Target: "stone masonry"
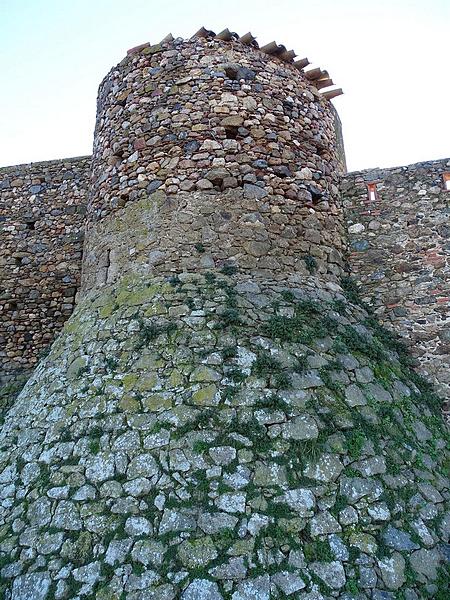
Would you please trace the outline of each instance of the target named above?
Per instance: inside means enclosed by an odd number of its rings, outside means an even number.
[[[154,269],[173,270],[173,237],[187,231],[175,221],[190,218],[189,238],[184,238],[183,269],[209,268],[214,262],[206,248],[211,241],[221,247],[215,262],[234,264],[244,243],[254,248],[246,257],[250,267],[292,269],[303,275],[312,269],[341,271],[343,252],[366,300],[374,306],[379,317],[406,338],[419,362],[419,370],[431,377],[445,397],[449,397],[448,197],[441,176],[450,170],[448,159],[393,169],[374,169],[337,176],[346,167],[338,115],[329,102],[312,103],[300,109],[299,97],[320,98],[318,91],[289,64],[273,65],[269,57],[244,46],[228,50],[220,59],[214,56],[214,41],[185,41],[182,51],[166,50],[163,59],[158,46],[145,45],[109,72],[100,89],[95,156],[107,158],[107,166],[94,177],[97,197],[93,220],[127,203],[159,189],[167,199],[164,210],[158,210],[158,237],[154,232],[151,254]],[[1,268],[2,284],[0,303],[0,377],[2,382],[33,367],[71,313],[80,280],[84,226],[92,157],[86,157],[0,168]],[[140,256],[125,257],[128,234],[139,236],[139,228],[117,230],[120,221],[108,220],[101,225],[96,242],[94,229],[85,248],[85,288],[113,279],[119,268],[139,269]],[[300,198],[304,207],[285,216],[270,214],[271,226],[267,228],[268,213],[243,215],[242,199],[262,197],[274,188],[284,205]],[[216,212],[214,203],[205,194],[205,206],[193,212],[188,206],[191,195],[178,192],[221,191],[232,196],[234,212]],[[339,189],[348,229],[347,236],[337,232],[336,185]],[[263,64],[270,66],[265,79],[258,78],[258,96],[249,95],[250,84]],[[367,183],[377,183],[376,201],[368,201]],[[211,220],[210,227],[199,236],[198,211],[202,220]],[[303,167],[292,172],[292,160],[303,157]],[[327,145],[333,137],[336,144],[332,163]],[[278,121],[283,125],[277,135],[270,128]],[[201,46],[203,71],[196,62]],[[262,91],[270,80],[270,94]],[[317,119],[327,111],[327,120]],[[325,268],[326,252],[331,260]],[[201,108],[208,99],[208,110]]]
[[[281,278],[308,274],[308,267],[337,276],[342,272],[343,226],[338,208],[340,161],[335,122],[337,118],[330,102],[291,64],[277,60],[249,46],[202,38],[195,38],[168,47],[146,46],[128,56],[106,76],[99,89],[93,161],[93,173],[83,271],[84,286],[91,289],[93,276],[100,283],[110,281],[130,263],[136,268],[140,263],[153,272],[177,272],[180,260],[184,270],[198,270],[227,264],[262,273],[275,273]],[[125,255],[118,242],[118,232],[107,235],[108,223],[116,223],[114,213],[120,208],[138,200],[147,201],[156,190],[161,194],[158,207],[151,214],[152,223],[141,228],[143,238],[129,255],[127,236],[139,234],[139,228],[123,227]]]
[[[309,75],[293,63],[293,53],[274,43],[259,49],[252,36],[202,31],[189,40],[166,38],[159,44],[138,46],[106,76],[99,89],[93,158],[61,162],[45,177],[45,165],[18,168],[23,177],[6,178],[7,207],[21,216],[33,205],[41,206],[34,233],[49,220],[53,228],[37,264],[49,275],[40,315],[56,310],[67,317],[78,285],[76,307],[17,397],[7,396],[0,425],[0,595],[3,600],[194,600],[447,600],[450,550],[448,431],[441,413],[442,398],[414,369],[414,360],[403,342],[379,322],[347,276],[349,262],[356,265],[365,294],[385,321],[393,301],[400,308],[401,285],[372,300],[373,260],[393,283],[399,272],[387,258],[377,259],[373,231],[402,264],[422,263],[411,297],[445,299],[446,264],[442,262],[446,194],[436,187],[442,164],[417,171],[400,170],[401,181],[385,176],[389,196],[383,197],[382,181],[368,199],[385,207],[367,209],[365,174],[350,174],[342,180],[345,163],[338,117],[320,83],[328,85],[328,74]],[[14,256],[15,245],[30,249],[33,239],[19,216],[6,229],[9,296],[15,295],[16,260],[34,256]],[[430,337],[421,341],[426,368],[440,379],[437,357],[439,303],[419,302]],[[402,198],[409,215],[396,237],[398,248],[390,242]],[[39,318],[31,327],[37,340],[51,330]],[[20,359],[21,333],[8,348],[12,358]],[[27,290],[20,306],[23,317],[35,298]],[[419,241],[413,240],[412,220],[423,221]],[[55,215],[47,189],[59,203]],[[31,351],[20,365],[37,360]],[[6,326],[19,333],[15,318]],[[85,225],[82,264],[80,240]]]
[[[349,257],[351,268],[358,280],[366,300],[374,307],[379,318],[402,335],[409,344],[423,373],[432,378],[443,396],[450,400],[450,191],[445,189],[443,174],[450,171],[450,161],[446,159],[389,169],[377,169],[347,174],[340,183],[349,236]],[[370,182],[376,185],[375,199],[370,199],[367,186]]]
[[[0,169],[0,216],[1,238],[0,271],[1,286],[0,301],[0,382],[15,373],[32,368],[36,363],[41,352],[47,348],[72,312],[74,307],[75,294],[80,282],[82,248],[90,164],[90,156],[58,161],[52,161],[4,168]]]

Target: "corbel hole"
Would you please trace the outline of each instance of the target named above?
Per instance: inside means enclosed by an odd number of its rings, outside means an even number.
[[[226,126],[225,129],[226,138],[229,139],[237,139],[238,135],[238,129],[240,129],[236,126]]]

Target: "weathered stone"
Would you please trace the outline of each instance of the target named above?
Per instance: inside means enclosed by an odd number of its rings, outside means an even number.
[[[200,515],[198,522],[199,526],[205,533],[210,534],[214,534],[219,532],[224,529],[234,529],[239,519],[229,514],[216,512],[218,513],[204,513]]]
[[[383,538],[385,542],[388,546],[393,548],[399,551],[410,551],[418,549],[419,547],[416,543],[412,541],[410,534],[407,533],[396,528],[389,524],[383,534]]]
[[[159,468],[154,458],[151,454],[141,454],[133,459],[130,463],[127,470],[127,474],[130,479],[141,477],[152,477],[158,474]]]
[[[371,457],[367,459],[355,463],[355,468],[361,472],[364,476],[368,477],[379,474],[382,474],[386,472],[386,465],[383,457],[375,456],[377,457]]]
[[[383,489],[379,482],[372,480],[352,477],[354,478],[341,478],[340,485],[341,494],[347,497],[352,504],[364,497],[369,497],[372,501],[378,499],[382,493]]]
[[[130,538],[126,538],[119,540],[112,540],[109,545],[104,559],[106,563],[110,565],[114,565],[117,563],[122,564],[129,552],[134,541]]]
[[[345,585],[346,579],[344,568],[340,562],[334,561],[329,563],[315,562],[310,565],[311,570],[331,588],[334,589],[340,589]]]
[[[288,571],[284,571],[276,574],[271,577],[272,581],[285,595],[291,595],[307,586],[302,579],[297,575]]]
[[[378,565],[380,569],[382,578],[385,585],[389,589],[398,590],[406,581],[404,570],[405,572],[405,561],[403,557],[400,553],[396,552],[390,557],[388,557],[378,560]]]
[[[158,567],[163,561],[165,550],[164,546],[161,542],[150,540],[138,540],[134,545],[131,555],[134,560],[147,566],[147,565],[151,564]]]
[[[206,579],[194,579],[188,586],[186,589],[181,595],[181,600],[223,600],[223,597],[220,593],[217,583],[211,581]]]
[[[256,597],[260,600],[269,600],[270,596],[270,579],[268,575],[264,575],[253,579],[247,580],[239,584],[236,591],[232,595],[232,600],[254,600]]]
[[[185,567],[189,569],[193,569],[205,566],[218,556],[217,550],[210,536],[204,536],[204,537],[196,539],[192,541],[186,541],[181,544],[178,549],[178,554],[183,565]]]
[[[228,446],[222,446],[218,447],[210,448],[209,453],[214,462],[221,465],[226,465],[233,461],[236,457],[236,451],[234,447]]]
[[[278,502],[284,502],[301,516],[310,516],[312,510],[315,506],[315,499],[314,495],[310,490],[302,488],[287,491],[281,499],[277,499]]]
[[[437,548],[433,548],[431,549],[420,549],[412,553],[409,558],[411,566],[415,571],[430,580],[435,580],[437,576],[437,570],[441,562],[441,558]]]
[[[218,508],[228,513],[235,513],[244,512],[245,510],[246,495],[243,493],[226,493],[221,496],[217,499],[216,504]]]
[[[99,453],[99,454],[89,457],[86,463],[86,477],[93,482],[101,482],[111,478],[114,476],[115,470],[114,455],[111,453]]]
[[[296,417],[295,417],[282,425],[282,436],[287,439],[303,440],[316,439],[318,435],[318,428],[314,419],[308,415],[301,415]]]
[[[356,533],[351,534],[349,538],[350,545],[356,547],[363,552],[367,554],[375,554],[378,547],[375,539],[372,535],[364,533]]]
[[[213,577],[226,580],[240,580],[245,578],[248,570],[243,557],[237,557],[235,558],[230,558],[228,562],[213,568],[209,572]]]
[[[326,482],[335,481],[343,469],[343,466],[339,458],[331,454],[323,454],[317,462],[308,464],[304,471],[305,476],[315,479],[322,482]]]
[[[48,524],[51,520],[50,501],[45,498],[40,498],[30,505],[27,515],[31,525],[44,526]]]
[[[339,523],[329,512],[323,512],[316,515],[310,522],[310,528],[312,536],[316,536],[339,532],[341,531],[341,527]]]
[[[146,518],[142,517],[133,516],[129,517],[125,523],[125,531],[128,535],[133,536],[149,535],[152,531],[152,526],[150,522]]]
[[[244,185],[244,191],[245,195],[249,198],[261,199],[267,196],[268,195],[267,191],[263,188],[259,186],[247,183],[245,184]]]
[[[355,384],[351,384],[346,388],[345,393],[345,399],[347,403],[348,403],[350,407],[361,406],[367,404],[367,400],[363,392],[359,386]]]
[[[60,529],[69,530],[81,530],[82,524],[77,506],[69,501],[61,501],[56,508],[52,522],[52,525]]]
[[[44,600],[47,596],[48,591],[50,587],[51,580],[48,572],[37,572],[19,576],[14,579],[12,593],[12,600]]]
[[[174,510],[165,510],[162,516],[159,528],[160,535],[174,531],[190,531],[195,529],[196,523],[194,518],[190,516]]]

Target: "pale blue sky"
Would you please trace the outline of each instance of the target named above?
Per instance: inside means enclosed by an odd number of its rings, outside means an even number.
[[[90,154],[92,145],[97,87],[109,69],[123,58],[128,48],[147,41],[155,43],[170,32],[175,36],[189,37],[202,25],[217,32],[227,27],[242,34],[250,30],[263,45],[273,39],[295,50],[300,57],[307,56],[313,65],[325,68],[346,94],[333,101],[341,116],[349,169],[399,165],[450,156],[450,79],[448,69],[450,54],[450,0],[226,0],[166,0],[0,0],[0,65],[1,81],[0,138],[0,166]]]

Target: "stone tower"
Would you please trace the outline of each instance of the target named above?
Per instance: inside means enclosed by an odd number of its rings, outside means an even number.
[[[243,41],[214,39],[205,37],[141,47],[110,72],[100,86],[93,158],[93,173],[83,271],[83,290],[115,281],[120,274],[135,272],[162,275],[218,269],[225,265],[236,267],[243,276],[271,277],[280,281],[297,281],[312,271],[325,278],[335,279],[342,271],[343,232],[338,201],[338,178],[343,158],[337,138],[338,117],[330,101],[317,90],[317,80],[310,81],[301,68],[307,60],[296,63],[282,45],[270,47],[274,55],[255,49],[252,35]],[[319,82],[332,82],[323,71],[315,69]]]
[[[402,344],[367,313],[343,275],[345,247],[337,181],[345,166],[338,118],[323,87],[331,81],[321,69],[303,73],[305,61],[293,62],[293,53],[274,43],[259,49],[252,36],[201,31],[190,40],[171,39],[134,49],[105,79],[100,87],[81,289],[76,310],[6,416],[0,436],[0,540],[2,593],[13,600],[56,598],[195,600],[294,598],[445,598],[444,558],[448,555],[448,486],[445,476],[445,432],[435,394],[412,369]]]

